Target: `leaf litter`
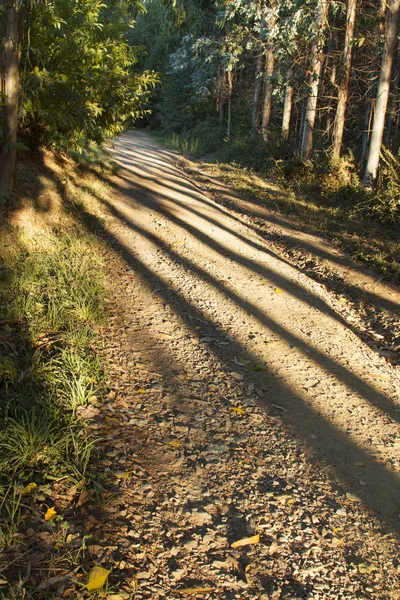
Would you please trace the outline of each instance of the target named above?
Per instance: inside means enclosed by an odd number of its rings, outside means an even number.
[[[116,317],[107,326],[105,357],[130,373],[124,381],[110,374],[110,383],[115,389],[115,397],[99,419],[106,427],[104,449],[111,453],[107,467],[110,473],[131,473],[130,479],[114,478],[116,495],[103,507],[84,506],[97,521],[91,530],[99,548],[103,550],[102,566],[113,569],[108,582],[119,593],[131,594],[133,598],[155,600],[187,595],[212,600],[219,598],[255,599],[278,598],[309,598],[315,600],[390,597],[398,590],[398,575],[393,560],[397,548],[395,538],[387,536],[383,544],[379,532],[379,522],[347,491],[332,487],[328,465],[322,458],[311,469],[309,451],[296,440],[282,421],[261,408],[259,393],[250,372],[265,369],[264,364],[242,365],[248,373],[234,374],[220,366],[206,345],[194,340],[177,347],[173,336],[158,342],[184,357],[181,364],[168,363],[166,367],[159,361],[160,347],[145,342],[146,334],[121,337],[119,331],[129,331],[129,325],[147,317],[159,332],[165,325],[162,320],[173,318],[167,307],[157,316],[150,302],[141,306],[140,315],[127,317],[129,303],[137,306],[144,291],[139,283],[129,291],[114,278],[111,307]],[[157,383],[161,393],[136,396],[130,391],[151,389]],[[104,420],[107,415],[120,420],[120,425]],[[130,368],[130,361],[140,363],[140,369]],[[183,330],[178,334],[182,340],[188,333]],[[284,413],[284,407],[276,404],[275,408]]]

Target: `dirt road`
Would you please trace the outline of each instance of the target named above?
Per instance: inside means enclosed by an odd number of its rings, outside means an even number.
[[[171,598],[179,588],[211,587],[201,598],[393,598],[398,591],[395,537],[399,526],[400,394],[398,373],[353,333],[333,306],[328,291],[272,252],[263,239],[226,209],[213,202],[175,166],[175,156],[158,145],[146,133],[128,132],[116,140],[112,154],[121,168],[113,183],[115,195],[101,200],[108,209],[103,228],[115,251],[109,255],[111,312],[115,315],[108,327],[105,355],[117,365],[111,384],[116,389],[104,411],[126,424],[110,435],[109,467],[136,471],[133,480],[120,482],[125,498],[113,514],[115,532],[121,527],[119,550],[125,547],[121,578],[129,570],[135,582],[134,598]],[[231,549],[231,542],[260,533],[260,543]]]

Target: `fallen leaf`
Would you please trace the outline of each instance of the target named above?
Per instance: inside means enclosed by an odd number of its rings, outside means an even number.
[[[361,503],[362,503],[362,501],[359,497],[354,494],[350,492],[347,492],[346,495],[347,499],[354,502]]]
[[[37,489],[37,484],[33,482],[30,482],[22,491],[22,495],[26,495],[31,493],[36,487]]]
[[[185,457],[183,453],[180,458],[171,466],[175,469],[176,469],[180,468],[184,463]]]
[[[122,479],[129,479],[130,473],[126,471],[118,470],[114,472],[115,477]]]
[[[112,424],[120,424],[120,420],[119,419],[114,417],[110,417],[106,416],[105,419],[106,422]]]
[[[231,410],[239,414],[246,414],[244,410],[242,408],[233,406],[232,405]]]
[[[283,294],[284,293],[282,289],[278,288],[275,288],[275,293],[279,294]]]
[[[88,502],[91,496],[91,495],[87,490],[83,490],[85,491],[82,491],[77,501],[77,507],[81,507],[82,506]]]
[[[250,362],[251,361],[243,360],[241,361],[234,357],[234,362],[239,366],[247,366]]]
[[[367,574],[378,570],[376,566],[371,564],[361,563],[359,565],[358,563],[358,568],[359,572],[363,574]]]
[[[102,589],[107,580],[108,576],[111,571],[99,566],[95,566],[89,571],[86,587],[88,591],[93,591],[97,590]]]
[[[168,441],[168,445],[175,448],[180,448],[181,446],[181,442],[178,440],[173,440],[169,442]]]
[[[147,390],[143,389],[144,388],[139,388],[137,391],[137,393],[147,393]]]
[[[232,543],[231,546],[232,548],[236,548],[252,544],[255,544],[260,542],[260,536],[261,535],[257,534],[251,537],[245,538],[244,538]]]
[[[215,591],[215,588],[209,587],[197,587],[195,588],[185,588],[178,590],[174,590],[174,594],[175,593],[179,595],[189,595],[204,594],[209,593]]]
[[[50,508],[47,510],[44,517],[46,521],[52,520],[57,514],[54,507]]]

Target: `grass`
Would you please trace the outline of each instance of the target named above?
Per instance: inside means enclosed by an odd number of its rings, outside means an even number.
[[[60,500],[60,514],[67,491],[76,484],[79,491],[96,485],[93,465],[96,442],[79,411],[80,406],[100,402],[104,392],[105,367],[98,354],[98,331],[105,319],[105,283],[101,243],[73,218],[74,202],[96,205],[97,186],[104,185],[95,174],[110,169],[98,156],[81,158],[78,164],[65,157],[47,156],[47,165],[31,161],[25,168],[12,205],[0,225],[0,598],[30,598],[41,579],[80,564],[83,548],[71,548],[62,541],[71,530],[69,522],[61,514],[46,522],[45,512]],[[31,548],[25,541],[29,530],[39,534],[50,532],[53,540],[52,550],[24,580],[25,555]],[[70,183],[75,180],[86,182],[84,191]],[[54,597],[49,591],[39,597]]]
[[[17,481],[24,487],[32,480],[39,484],[50,478],[72,473],[78,477],[84,477],[92,443],[85,435],[84,425],[75,416],[77,407],[87,403],[102,388],[103,368],[92,347],[95,334],[92,327],[103,319],[104,278],[101,264],[90,241],[72,234],[58,236],[52,233],[46,233],[29,241],[20,236],[11,240],[6,235],[0,253],[3,266],[0,279],[0,378],[2,384],[0,418],[0,496],[4,497]]]
[[[339,244],[343,250],[357,260],[366,264],[390,281],[400,283],[400,243],[398,235],[398,223],[382,222],[372,213],[378,205],[366,196],[365,190],[356,182],[350,180],[347,173],[347,182],[339,173],[335,175],[331,173],[317,175],[313,169],[311,174],[306,173],[306,166],[297,165],[292,167],[283,161],[277,161],[267,174],[261,173],[234,162],[209,161],[200,163],[202,170],[218,177],[224,182],[248,198],[272,211],[286,215],[310,232],[323,235]],[[368,205],[369,210],[363,210]]]

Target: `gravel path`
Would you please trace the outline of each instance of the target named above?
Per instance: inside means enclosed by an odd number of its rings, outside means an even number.
[[[400,598],[398,578],[399,472],[400,449],[399,434],[400,401],[398,369],[391,367],[348,328],[325,288],[271,252],[262,237],[226,209],[203,194],[176,165],[174,155],[157,145],[146,133],[129,132],[115,141],[114,158],[122,168],[113,181],[114,196],[103,200],[109,209],[102,228],[113,247],[107,255],[110,278],[109,304],[112,317],[106,329],[104,353],[113,368],[110,399],[93,425],[103,432],[106,456],[102,464],[116,475],[118,496],[103,509],[92,510],[93,555],[104,564],[112,564],[114,580],[122,581],[121,593],[134,598],[173,598],[176,594],[209,599],[220,598]],[[231,543],[254,536],[252,543],[234,548]]]

